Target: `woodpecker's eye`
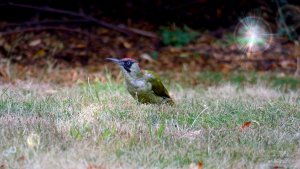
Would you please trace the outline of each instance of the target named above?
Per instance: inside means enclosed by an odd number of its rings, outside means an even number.
[[[130,66],[131,64],[131,62],[129,61],[127,61],[125,62],[126,66]]]
[[[122,60],[122,65],[125,70],[130,73],[132,71],[130,70],[132,65],[134,62],[130,60],[124,60],[123,62]]]

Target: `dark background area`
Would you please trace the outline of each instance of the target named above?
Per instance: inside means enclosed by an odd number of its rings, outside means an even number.
[[[47,73],[56,80],[60,75],[62,80],[67,78],[59,71],[69,69],[70,79],[75,79],[73,73],[83,75],[82,70],[89,72],[101,72],[106,69],[107,63],[104,58],[111,57],[131,57],[138,60],[142,67],[160,72],[162,67],[175,73],[184,75],[188,72],[212,71],[217,72],[251,71],[276,72],[290,74],[300,74],[300,48],[298,44],[300,37],[300,0],[294,0],[163,0],[111,0],[107,1],[81,0],[0,0],[0,78],[9,81],[14,77],[36,77],[43,69],[42,74]],[[249,55],[244,51],[240,50],[234,34],[241,19],[249,16],[256,16],[264,20],[270,28],[271,40],[268,48]],[[57,76],[53,76],[53,70],[58,70]],[[119,69],[115,69],[115,76],[119,73]],[[191,80],[191,84],[197,84],[196,80]]]
[[[24,9],[7,5],[10,3],[18,3],[36,6],[45,6],[84,13],[98,18],[107,17],[112,18],[114,21],[127,22],[129,18],[131,22],[147,21],[157,25],[166,25],[174,23],[181,25],[187,25],[194,28],[204,28],[215,29],[221,27],[229,27],[237,21],[241,16],[246,15],[250,12],[261,15],[270,22],[274,22],[274,14],[275,16],[277,11],[276,0],[191,0],[129,0],[125,1],[121,0],[97,1],[93,0],[21,0],[7,1],[3,0],[0,3],[0,19],[7,21],[22,21],[34,18],[37,19],[62,18],[62,15],[40,11]],[[278,5],[290,4],[299,5],[299,0],[294,0],[287,1],[285,0],[278,0]]]

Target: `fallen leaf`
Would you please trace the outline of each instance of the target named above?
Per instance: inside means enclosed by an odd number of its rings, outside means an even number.
[[[18,162],[22,162],[22,161],[26,160],[26,157],[23,155],[21,156],[17,159]]]
[[[203,169],[204,166],[202,162],[198,162],[198,167],[199,169]]]
[[[71,79],[73,81],[77,80],[78,76],[78,72],[76,70],[72,70],[70,73]]]
[[[296,67],[296,62],[292,60],[284,60],[280,62],[281,67],[285,69],[292,69]]]
[[[5,42],[5,40],[4,39],[0,39],[0,46],[3,46]]]
[[[27,143],[28,147],[33,148],[37,147],[40,143],[40,136],[39,135],[35,133],[31,133],[27,138]]]
[[[6,166],[3,164],[1,164],[0,167],[0,169],[6,169]]]
[[[95,165],[89,164],[91,165],[88,165],[86,169],[104,169],[106,168],[100,165]]]
[[[144,53],[140,55],[141,58],[150,62],[153,62],[154,61],[152,57],[148,54],[146,53]]]
[[[0,68],[0,78],[1,76],[4,80],[8,81],[10,79],[9,75],[8,75],[6,70],[4,68]]]
[[[271,167],[273,168],[271,169],[284,169],[286,167],[276,165]]]
[[[12,47],[13,46],[8,45],[10,44],[5,43],[4,46],[5,51],[11,51]]]
[[[242,131],[249,127],[251,125],[251,121],[245,121],[247,122],[243,122],[245,123],[241,126],[240,131]]]
[[[32,57],[35,58],[45,57],[44,56],[46,55],[46,51],[43,49],[38,50]]]
[[[49,89],[44,92],[47,94],[51,94],[49,95],[55,94],[59,91],[53,89]]]
[[[199,163],[191,163],[189,167],[189,169],[203,169],[204,166],[202,162],[197,162]]]
[[[77,49],[82,49],[86,48],[86,44],[81,43],[79,44],[78,44],[74,47]]]
[[[124,47],[128,49],[132,47],[132,44],[126,41],[124,41],[123,44]]]
[[[35,40],[34,40],[30,42],[29,41],[29,46],[33,47],[39,45],[41,43],[41,39],[37,39]]]
[[[228,64],[220,64],[220,70],[224,73],[229,73],[231,69],[232,71],[232,68],[233,70],[232,65]]]

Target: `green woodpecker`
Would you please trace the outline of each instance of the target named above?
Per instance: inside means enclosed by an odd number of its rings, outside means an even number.
[[[107,58],[107,60],[109,60],[118,65],[122,71],[125,78],[126,86],[128,91],[131,95],[132,97],[136,99],[140,102],[142,103],[159,104],[164,104],[164,103],[168,104],[173,105],[174,103],[168,92],[162,83],[159,77],[154,72],[150,71],[142,71],[139,66],[136,60],[129,58],[118,59],[114,58]]]

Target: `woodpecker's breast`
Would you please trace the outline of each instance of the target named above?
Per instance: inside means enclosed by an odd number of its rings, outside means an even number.
[[[127,88],[128,92],[132,95],[132,97],[136,99],[140,102],[143,103],[161,103],[163,100],[163,98],[155,95],[151,88],[151,83],[150,83],[145,80],[134,80],[132,81],[126,81]]]
[[[139,80],[135,80],[127,81],[126,83],[128,90],[130,90],[134,92],[146,92],[150,90],[151,90],[151,85],[144,80],[142,79],[137,79]]]

